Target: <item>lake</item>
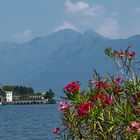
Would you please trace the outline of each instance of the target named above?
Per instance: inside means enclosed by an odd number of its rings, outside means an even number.
[[[47,104],[43,105],[1,105],[0,108],[0,140],[55,140],[57,139],[56,136],[51,133],[52,128],[54,127],[58,127],[61,121],[59,117],[58,104]]]

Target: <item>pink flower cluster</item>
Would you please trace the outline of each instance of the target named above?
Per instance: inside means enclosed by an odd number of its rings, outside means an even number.
[[[123,57],[124,55],[123,51],[117,51],[117,55],[120,57]]]
[[[105,94],[99,93],[95,95],[94,95],[93,99],[94,97],[93,101],[96,102],[99,100],[100,100],[103,107],[106,107],[108,103],[109,104],[112,104],[113,102],[113,100]]]
[[[95,88],[96,89],[97,89],[101,88],[106,89],[107,83],[105,81],[101,80],[101,81],[94,82]]]
[[[81,104],[77,107],[77,115],[75,116],[84,116],[88,114],[90,109],[94,108],[93,104],[89,101],[87,101]]]
[[[69,107],[70,105],[66,102],[68,101],[62,101],[61,100],[60,105],[58,109],[62,111],[63,111]]]
[[[128,52],[128,54],[131,60],[132,59],[134,58],[136,53],[134,52]]]
[[[60,128],[56,127],[58,128],[53,128],[52,133],[57,134],[57,135],[61,134],[61,132]]]
[[[124,82],[125,81],[120,78],[120,77],[116,77],[114,81],[117,83],[121,83],[120,84]]]
[[[120,91],[120,90],[123,86],[122,85],[123,82],[126,82],[119,77],[117,77],[114,79],[115,85],[113,85],[113,92],[116,94],[121,94]]]
[[[131,122],[130,126],[127,127],[126,130],[128,133],[132,133],[130,132],[135,131],[139,133],[140,133],[140,124],[138,122],[134,121],[132,122]]]
[[[77,82],[73,82],[64,87],[64,91],[67,93],[75,93],[80,89],[79,82],[80,81],[75,81]]]
[[[120,57],[124,57],[126,55],[130,56],[129,57],[129,59],[133,59],[135,57],[136,53],[134,52],[129,52],[129,49],[133,46],[129,45],[125,51],[126,52],[121,51],[117,51],[117,55]]]

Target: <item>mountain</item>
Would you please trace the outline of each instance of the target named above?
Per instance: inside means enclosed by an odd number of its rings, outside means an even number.
[[[104,49],[108,47],[112,47],[118,49],[125,49],[130,42],[133,46],[132,50],[136,52],[139,60],[140,60],[140,51],[139,47],[140,41],[140,35],[133,36],[125,39],[112,39],[106,38],[97,33],[90,29],[82,34],[74,30],[70,29],[65,29],[44,37],[38,37],[29,42],[20,44],[12,42],[6,42],[0,43],[0,62],[1,66],[0,71],[0,84],[20,85],[20,84],[28,86],[32,86],[36,91],[42,91],[51,88],[56,91],[58,95],[62,94],[63,89],[64,85],[75,80],[78,80],[82,81],[83,85],[87,84],[88,80],[92,79],[93,68],[101,73],[102,75],[108,73],[115,73],[116,71],[115,67],[113,63],[104,53]]]

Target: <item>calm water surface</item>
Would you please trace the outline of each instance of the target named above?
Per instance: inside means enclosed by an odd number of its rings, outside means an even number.
[[[1,105],[0,108],[0,140],[57,140],[57,139],[51,132],[52,128],[55,127],[59,126],[60,122],[58,107],[58,105],[57,104],[49,105],[45,104],[47,105]]]

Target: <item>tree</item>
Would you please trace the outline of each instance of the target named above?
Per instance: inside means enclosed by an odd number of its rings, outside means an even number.
[[[21,86],[15,86],[14,88],[14,92],[19,95],[25,95],[34,94],[34,92],[33,88],[29,87],[25,87],[20,85]]]
[[[6,85],[1,88],[5,91],[12,91],[15,93],[13,94],[20,95],[29,95],[34,94],[34,91],[32,87],[27,87],[20,85],[19,87],[18,85],[16,86]]]
[[[54,93],[50,88],[48,92],[47,90],[45,96],[44,94],[44,99],[49,99],[49,100],[55,97],[55,94]]]
[[[5,92],[4,91],[0,89],[0,96],[5,97]]]
[[[14,91],[15,86],[5,85],[6,86],[2,86],[2,90],[7,91]]]

